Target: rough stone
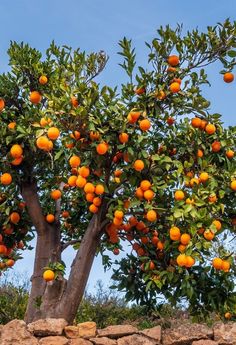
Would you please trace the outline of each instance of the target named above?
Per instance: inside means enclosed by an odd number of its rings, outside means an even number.
[[[79,336],[79,328],[76,326],[66,326],[64,329],[64,331],[67,337],[70,338],[78,338]]]
[[[145,336],[137,334],[134,334],[129,336],[123,337],[117,340],[117,345],[156,345],[157,343],[155,340],[147,338]]]
[[[165,345],[188,345],[197,340],[214,338],[213,337],[213,330],[210,328],[204,325],[198,324],[187,324],[171,329],[167,329],[162,332],[162,344]]]
[[[117,341],[116,340],[105,337],[98,337],[96,338],[90,338],[90,342],[91,341],[94,343],[92,344],[99,345],[117,345]]]
[[[0,344],[3,345],[38,345],[38,341],[31,333],[27,331],[26,324],[23,320],[12,320],[12,321],[2,327],[0,338]]]
[[[78,338],[74,339],[71,339],[69,343],[69,345],[94,345],[88,340],[86,340],[82,338]]]
[[[201,340],[195,341],[191,344],[193,345],[218,345],[219,343],[212,340],[208,340],[204,339],[205,340]]]
[[[47,336],[49,337],[44,337],[39,340],[39,345],[69,345],[69,341],[71,341],[63,336]]]
[[[94,322],[83,322],[78,324],[77,327],[79,331],[79,337],[87,338],[94,337],[95,337],[97,332],[96,323]]]
[[[129,325],[116,325],[112,326],[109,326],[103,329],[98,330],[98,336],[101,337],[118,338],[124,336],[131,335],[135,333],[138,333],[138,329],[136,327]]]
[[[161,342],[161,326],[157,325],[159,326],[156,326],[152,328],[143,330],[139,332],[139,333],[144,335],[148,337],[156,340],[158,344]]]
[[[219,345],[236,345],[236,323],[234,322],[230,322],[225,324],[223,323],[219,323],[215,325],[214,330],[214,340],[217,341],[218,341]]]
[[[51,318],[48,318],[44,319],[40,319],[29,324],[27,328],[29,332],[33,333],[36,336],[46,336],[61,335],[65,327],[68,324],[66,320],[62,319]]]

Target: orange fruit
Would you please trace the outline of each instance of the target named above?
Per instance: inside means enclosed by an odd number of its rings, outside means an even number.
[[[98,207],[93,204],[92,203],[89,207],[89,211],[92,213],[94,213],[94,214],[98,212]]]
[[[136,95],[143,95],[141,94],[145,93],[146,89],[145,91],[145,87],[139,87],[134,90],[134,91]]]
[[[40,103],[42,99],[42,98],[41,94],[37,91],[33,91],[30,93],[29,100],[32,102],[30,103],[36,104]]]
[[[0,112],[2,112],[5,107],[5,102],[1,97],[0,99]]]
[[[125,216],[124,215],[123,211],[119,210],[116,210],[114,213],[114,217],[117,218],[121,219]]]
[[[143,191],[148,191],[146,190],[150,189],[151,185],[150,181],[146,180],[142,180],[140,184],[140,186]]]
[[[212,260],[212,264],[215,269],[220,270],[222,267],[222,259],[220,258],[215,258]]]
[[[149,210],[146,215],[146,217],[149,222],[153,222],[157,220],[157,213],[153,210]]]
[[[141,160],[136,160],[133,165],[134,169],[137,171],[142,171],[144,168],[144,162]]]
[[[213,238],[214,240],[215,235],[212,231],[208,230],[204,231],[203,235],[205,239],[211,241]]]
[[[70,134],[70,136],[72,139],[79,140],[81,136],[80,132],[76,130],[74,132]]]
[[[3,185],[7,185],[11,184],[12,180],[12,178],[11,174],[7,173],[3,173],[5,174],[2,174],[0,180]]]
[[[206,172],[202,172],[199,177],[200,181],[204,183],[205,182],[209,179],[209,174]]]
[[[205,120],[201,120],[201,122],[200,129],[203,130],[204,130],[207,124],[207,121]]]
[[[55,219],[55,216],[52,214],[47,214],[46,217],[46,221],[49,223],[53,223]]]
[[[178,82],[174,82],[170,84],[169,88],[172,93],[178,93],[179,92],[181,88],[180,89],[180,84]]]
[[[179,63],[179,57],[176,55],[172,55],[168,57],[167,61],[170,66],[174,67],[178,65]]]
[[[17,224],[20,220],[20,216],[18,212],[12,212],[10,215],[10,220],[13,224]]]
[[[90,140],[95,141],[93,140],[98,140],[100,138],[100,134],[97,132],[91,131],[89,135],[90,139]]]
[[[222,227],[222,225],[220,221],[219,220],[215,220],[211,223],[214,224],[218,232],[219,231],[220,231]]]
[[[202,158],[204,154],[202,150],[200,149],[198,149],[197,153],[197,157]]]
[[[221,143],[218,141],[214,141],[211,146],[212,147],[212,151],[215,152],[219,152],[221,148]]]
[[[10,152],[11,156],[14,158],[20,158],[22,156],[23,152],[23,150],[21,146],[17,144],[15,144],[11,147]]]
[[[142,189],[139,187],[138,187],[135,192],[135,196],[140,199],[142,199],[144,197],[144,193]]]
[[[235,152],[232,150],[228,150],[227,152],[226,150],[226,155],[228,159],[232,159],[234,156]]]
[[[93,200],[93,204],[98,207],[99,206],[100,206],[102,201],[101,198],[97,197],[96,196]]]
[[[90,174],[90,169],[87,167],[85,166],[81,166],[83,167],[79,168],[79,172],[78,170],[80,176],[83,176],[81,177],[87,178]]]
[[[0,255],[6,255],[7,251],[7,247],[3,244],[0,244]]]
[[[59,137],[60,133],[59,129],[56,127],[52,127],[48,129],[47,133],[48,137],[52,140],[55,140]]]
[[[178,227],[174,226],[170,228],[170,239],[174,241],[178,241],[179,240],[181,236],[180,229]]]
[[[228,272],[230,269],[230,262],[226,260],[222,260],[222,262],[221,269],[226,272]]]
[[[169,126],[170,124],[170,126],[174,124],[175,121],[173,117],[168,117],[166,121]]]
[[[41,127],[44,127],[48,125],[51,121],[51,119],[47,119],[43,117],[43,118],[40,119],[40,123]]]
[[[42,74],[39,78],[39,82],[42,86],[43,85],[47,84],[48,80],[47,76],[43,75]]]
[[[200,128],[202,121],[200,118],[196,117],[191,120],[191,125],[195,128]]]
[[[21,164],[23,160],[23,157],[18,157],[20,158],[16,158],[13,160],[11,162],[12,165],[17,166]]]
[[[233,82],[234,78],[234,74],[230,72],[226,72],[223,77],[223,79],[226,83],[230,83]]]
[[[16,126],[16,122],[10,122],[8,125],[8,129],[13,129],[11,130],[15,129]]]
[[[64,210],[62,213],[62,217],[64,218],[68,218],[70,215],[68,211]]]
[[[79,166],[81,162],[80,157],[75,155],[73,156],[69,159],[69,163],[72,168],[75,168]]]
[[[225,319],[231,319],[232,315],[230,312],[226,312],[224,315]]]
[[[193,205],[194,203],[194,199],[187,198],[185,202],[187,204]]]
[[[159,90],[161,91],[158,91],[155,95],[156,98],[160,100],[162,100],[166,98],[166,94],[165,93],[163,90]]]
[[[145,190],[143,194],[144,198],[149,201],[153,199],[154,197],[154,192],[150,189],[146,190]]]
[[[207,124],[205,128],[206,133],[210,135],[214,134],[216,132],[216,128],[214,124]]]
[[[132,111],[128,114],[127,119],[129,123],[133,123],[137,122],[137,121],[139,118],[141,114],[141,112],[139,111]]]
[[[161,252],[164,248],[164,243],[159,240],[157,244],[157,249],[161,250]]]
[[[6,262],[6,266],[9,267],[10,267],[14,266],[15,262],[13,259],[8,259]]]
[[[55,278],[55,273],[51,270],[47,270],[45,271],[44,271],[43,275],[43,279],[47,282],[53,281]]]
[[[178,249],[181,253],[185,251],[186,247],[185,245],[181,244],[178,246]]]
[[[39,149],[46,150],[48,147],[49,141],[47,137],[46,136],[43,136],[39,137],[36,141],[36,145]]]
[[[193,185],[198,185],[199,183],[199,179],[194,177],[194,179],[193,177],[190,181],[190,186],[193,187],[195,186]]]
[[[151,125],[150,121],[147,119],[143,119],[145,120],[141,120],[139,124],[139,126],[142,131],[148,131],[150,129]]]
[[[182,267],[186,265],[187,260],[186,259],[186,255],[184,254],[179,254],[176,259],[176,261],[178,265],[178,266]]]
[[[56,189],[58,190],[55,190],[51,191],[50,195],[53,200],[57,200],[61,198],[62,194],[60,190]]]
[[[84,176],[79,175],[76,180],[76,186],[80,188],[84,188],[84,186],[85,186],[87,182],[86,178],[82,177]]]
[[[216,202],[217,201],[217,197],[215,193],[213,193],[208,197],[208,201],[212,203]]]
[[[101,143],[99,143],[96,148],[96,150],[99,155],[103,155],[107,153],[109,147],[107,143],[103,142]]]
[[[181,235],[180,240],[181,244],[186,245],[188,245],[191,239],[190,235],[186,233],[185,233]]]
[[[168,67],[167,70],[168,73],[172,73],[176,72],[176,68],[172,67]]]
[[[87,193],[94,193],[95,189],[95,186],[91,183],[89,182],[85,184],[84,188],[84,192]]]
[[[95,194],[93,193],[87,193],[85,199],[86,197],[86,201],[92,203],[93,203],[94,197],[95,199]]]
[[[69,177],[67,181],[68,185],[72,187],[76,186],[76,184],[77,176],[75,175],[73,175]]]
[[[234,191],[236,191],[236,180],[233,180],[230,185],[230,188]]]
[[[128,134],[123,132],[124,133],[119,134],[119,139],[120,143],[125,144],[123,143],[127,143],[129,139],[129,135]]]
[[[188,268],[192,267],[195,263],[195,259],[194,258],[190,256],[186,256],[186,259],[185,266]]]
[[[174,196],[175,200],[180,201],[184,199],[185,195],[183,191],[179,190],[177,190],[176,192],[175,190]]]
[[[95,193],[98,195],[102,195],[105,191],[105,189],[103,185],[99,184],[97,185],[96,185],[95,189]]]
[[[120,177],[122,173],[122,170],[118,170],[114,171],[115,178],[116,177]]]
[[[149,265],[149,269],[152,270],[156,269],[155,268],[155,265],[153,261],[150,261]]]
[[[72,106],[76,108],[77,106],[78,108],[79,103],[77,98],[75,96],[71,96],[71,102]]]

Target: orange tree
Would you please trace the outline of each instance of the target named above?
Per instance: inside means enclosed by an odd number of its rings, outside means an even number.
[[[109,266],[110,260],[106,250],[110,250],[117,255],[122,248],[131,249],[114,274],[119,289],[127,288],[127,297],[150,305],[158,293],[173,301],[185,296],[195,309],[215,310],[232,313],[235,300],[233,289],[233,253],[225,248],[229,234],[235,230],[235,193],[236,187],[235,156],[235,127],[223,128],[219,114],[210,114],[210,103],[202,96],[201,86],[209,83],[204,67],[218,60],[223,64],[222,77],[226,83],[233,81],[232,69],[235,63],[236,25],[227,21],[201,34],[196,30],[183,36],[180,27],[173,31],[168,27],[159,29],[156,38],[149,45],[148,68],[135,67],[135,53],[130,41],[124,39],[120,42],[121,54],[124,58],[122,65],[129,77],[129,82],[122,86],[120,95],[110,87],[100,87],[94,80],[106,65],[107,57],[103,52],[88,54],[65,46],[61,48],[52,43],[43,59],[40,52],[24,44],[12,43],[9,50],[11,72],[0,76],[1,171],[0,240],[1,269],[5,270],[21,257],[21,252],[29,247],[31,238],[36,236],[36,249],[31,291],[25,319],[29,322],[42,317],[62,317],[71,322],[81,301],[94,257],[98,252],[103,255],[104,265]],[[64,266],[60,255],[69,246],[74,246],[76,252],[68,279],[63,278]],[[216,256],[212,257],[214,243],[218,243]]]

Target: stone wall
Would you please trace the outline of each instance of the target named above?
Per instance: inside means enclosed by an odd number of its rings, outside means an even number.
[[[135,327],[131,325],[120,325],[110,326],[103,329],[97,329],[96,323],[92,322],[81,323],[75,326],[68,326],[65,320],[61,319],[46,319],[37,321],[27,325],[21,320],[14,320],[5,325],[0,325],[0,345],[161,345],[159,344],[168,345],[236,345],[236,323],[232,322],[225,323],[218,323],[211,327],[201,324],[197,324],[187,323],[180,326],[164,329],[158,326],[140,331]]]

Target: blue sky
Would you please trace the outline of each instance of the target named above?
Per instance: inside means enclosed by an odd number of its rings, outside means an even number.
[[[161,25],[169,24],[174,27],[178,23],[183,23],[186,30],[190,30],[197,27],[201,30],[205,30],[206,26],[215,24],[222,21],[228,17],[233,21],[236,17],[236,0],[230,0],[225,1],[207,0],[190,1],[186,0],[177,1],[149,0],[144,1],[124,0],[115,1],[101,0],[42,0],[33,2],[28,0],[1,0],[0,5],[1,20],[0,25],[0,72],[6,71],[8,60],[6,52],[9,46],[10,40],[23,41],[42,51],[46,50],[53,38],[57,44],[64,44],[90,52],[104,50],[110,57],[107,68],[99,79],[101,83],[116,85],[123,81],[125,77],[118,65],[120,58],[116,53],[118,49],[117,42],[124,36],[132,38],[137,50],[138,64],[145,64],[145,58],[147,51],[143,41],[150,41],[155,35],[155,30]],[[209,71],[213,88],[206,90],[206,94],[211,101],[213,111],[222,113],[225,124],[235,125],[236,91],[235,83],[228,85],[222,82],[222,76],[217,73],[221,67],[217,65]],[[109,274],[104,275],[99,258],[95,263],[88,286],[93,287],[97,279],[103,279],[104,282],[108,282]],[[26,253],[25,259],[15,265],[16,270],[32,273],[33,253]],[[68,263],[73,254],[69,250],[65,258]]]

